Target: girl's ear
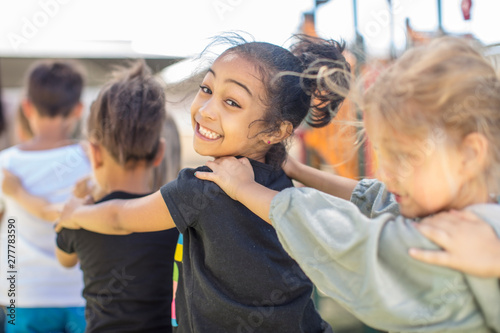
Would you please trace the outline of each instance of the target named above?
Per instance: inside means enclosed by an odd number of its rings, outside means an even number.
[[[477,132],[474,132],[469,134],[463,139],[461,147],[462,155],[463,156],[462,161],[463,170],[467,177],[477,177],[477,175],[483,173],[487,163],[488,152],[489,144],[487,138],[483,135]]]
[[[157,152],[155,157],[153,161],[153,165],[154,167],[158,167],[161,163],[165,154],[166,142],[164,138],[160,138],[160,140]]]
[[[30,120],[35,111],[35,108],[33,104],[26,98],[21,101],[22,111],[27,119]]]
[[[88,147],[89,154],[89,158],[91,163],[91,166],[93,170],[97,170],[99,168],[103,165],[103,154],[102,147],[98,144],[94,144],[96,143],[89,142]]]
[[[269,134],[263,135],[262,140],[267,144],[275,144],[285,140],[286,139],[293,133],[293,125],[288,121],[283,121],[280,126],[278,130],[274,132]]]
[[[79,101],[73,109],[71,113],[71,115],[77,119],[79,119],[81,117],[83,110],[83,103],[80,102]]]

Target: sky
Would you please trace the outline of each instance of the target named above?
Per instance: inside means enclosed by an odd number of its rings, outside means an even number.
[[[131,55],[135,53],[177,57],[184,57],[198,54],[208,43],[210,37],[225,31],[236,30],[249,32],[256,39],[283,45],[297,29],[301,21],[302,13],[313,9],[314,0],[120,0],[26,0],[20,1],[0,0],[0,56],[108,56]],[[473,0],[472,19],[466,23],[463,19],[460,8],[460,0],[443,0],[443,25],[446,31],[472,33],[486,44],[500,43],[500,0]],[[359,30],[365,38],[368,52],[375,55],[387,55],[389,51],[390,32],[388,0],[358,0]],[[405,43],[404,22],[408,16],[412,26],[418,30],[435,30],[437,26],[437,0],[393,0],[395,45],[401,51]],[[322,37],[341,39],[352,42],[354,36],[352,6],[352,0],[330,0],[327,4],[320,6],[316,13],[317,30]]]

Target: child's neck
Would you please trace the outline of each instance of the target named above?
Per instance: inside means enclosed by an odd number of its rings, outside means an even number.
[[[496,203],[496,197],[492,197],[488,191],[488,187],[484,184],[475,184],[463,189],[461,194],[457,196],[452,204],[448,209],[455,209],[459,210],[471,205],[477,204],[490,203]]]
[[[75,143],[71,138],[71,131],[72,127],[62,117],[54,118],[46,118],[41,118],[36,128],[33,128],[34,135],[33,135],[32,139],[20,145],[20,149],[25,150],[43,150],[56,148],[65,146]]]
[[[151,168],[143,166],[139,166],[133,169],[129,170],[119,166],[109,168],[113,170],[108,170],[106,178],[105,190],[108,194],[112,192],[121,191],[136,194],[149,194],[151,191],[151,182],[152,172]]]

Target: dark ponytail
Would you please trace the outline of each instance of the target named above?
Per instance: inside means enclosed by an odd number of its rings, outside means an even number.
[[[300,59],[304,69],[302,73],[301,80],[302,89],[311,97],[311,104],[308,118],[306,118],[307,123],[313,127],[322,127],[328,124],[335,115],[344,100],[349,89],[350,77],[350,66],[343,55],[345,47],[345,42],[338,42],[334,40],[329,40],[301,35],[297,35],[298,41],[291,48],[291,52]],[[333,91],[331,86],[338,87],[339,91]]]

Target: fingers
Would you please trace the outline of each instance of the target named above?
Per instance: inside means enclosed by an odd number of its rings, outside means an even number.
[[[451,228],[454,223],[457,219],[458,218],[449,212],[443,212],[426,218],[421,221],[420,225],[424,225],[436,227],[440,226],[441,227],[446,227]]]
[[[63,228],[63,227],[60,222],[61,221],[57,220],[54,225],[54,229],[56,233],[59,233]]]
[[[437,227],[433,225],[428,224],[424,224],[420,223],[422,224],[415,224],[415,226],[419,232],[423,234],[424,236],[432,241],[442,247],[447,247],[450,242],[450,235],[444,230]]]
[[[229,159],[230,158],[225,157],[219,158],[218,158],[213,161],[208,161],[204,164],[212,170],[212,172],[208,172],[196,171],[194,174],[196,178],[203,180],[214,181],[216,180],[218,175],[217,172],[219,168],[219,166]]]
[[[251,164],[248,158],[240,158],[238,159],[234,157],[220,157],[212,161],[208,161],[204,164],[208,167],[215,173],[222,167],[222,169],[226,168],[226,170],[227,170],[231,169],[240,165],[251,168]],[[198,173],[202,174],[202,172],[196,172],[197,175]],[[204,178],[202,179],[206,179],[208,178]],[[206,175],[202,176],[205,177]]]
[[[455,211],[450,211],[437,214],[432,217],[423,219],[417,227],[420,231],[420,228],[425,226],[441,230],[447,233],[452,238],[469,232],[476,233],[480,232],[480,230],[485,233],[492,233],[493,231],[492,227],[481,219],[475,214],[469,211]]]
[[[212,172],[202,172],[198,171],[194,173],[195,177],[202,180],[214,181],[215,174]]]
[[[467,221],[473,223],[482,223],[482,221],[477,215],[470,211],[465,210],[459,211],[454,210],[450,211],[450,216],[454,216],[456,218],[454,219],[459,219],[463,221]]]
[[[94,200],[92,196],[93,195],[88,194],[90,195],[87,195],[84,199],[83,204],[86,205],[94,204]]]
[[[91,193],[92,187],[93,186],[91,177],[85,177],[77,182],[74,187],[73,192],[74,197],[83,198],[90,193]]]
[[[251,164],[249,160],[247,159],[249,158],[241,158],[236,161],[238,161],[243,165],[247,167],[250,167],[251,169]]]
[[[424,250],[413,248],[409,249],[409,255],[415,259],[426,263],[443,266],[450,266],[450,256],[447,252],[439,251],[434,251]]]
[[[208,167],[213,171],[218,165],[219,165],[220,161],[215,160],[213,161],[208,161],[204,164]]]

